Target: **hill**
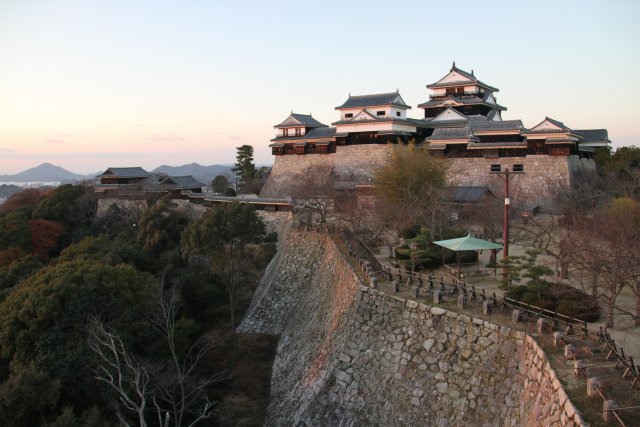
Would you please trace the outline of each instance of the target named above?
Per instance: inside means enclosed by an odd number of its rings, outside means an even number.
[[[70,172],[60,166],[56,166],[49,163],[44,163],[40,165],[26,170],[14,175],[0,175],[0,181],[7,182],[54,182],[77,181],[88,178],[86,176]]]
[[[231,171],[232,165],[219,165],[203,166],[197,163],[193,163],[180,166],[173,166],[163,165],[158,167],[151,172],[156,173],[162,173],[173,176],[182,176],[191,175],[204,184],[209,184],[214,177],[218,175],[233,176]]]

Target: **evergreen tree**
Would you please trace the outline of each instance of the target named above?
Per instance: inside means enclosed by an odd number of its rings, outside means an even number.
[[[256,174],[256,168],[254,163],[253,154],[253,147],[250,145],[243,145],[239,147],[236,147],[237,151],[235,167],[236,168],[236,172],[241,181],[241,184],[245,185],[243,184],[250,182],[255,178]]]

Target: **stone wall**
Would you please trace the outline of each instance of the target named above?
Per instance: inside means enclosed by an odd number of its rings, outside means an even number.
[[[266,425],[496,425],[582,425],[581,419],[568,399],[542,351],[533,339],[524,333],[465,315],[390,295],[364,286],[331,240],[326,236],[310,233],[291,233],[283,247],[270,280],[260,285],[262,297],[251,309],[239,329],[246,332],[281,333],[272,376],[272,398]]]
[[[333,167],[341,180],[350,180],[362,182],[367,182],[372,180],[375,169],[386,163],[390,157],[394,146],[390,144],[375,145],[371,144],[357,145],[338,146],[336,153],[327,154],[297,155],[287,155],[275,156],[272,171],[259,196],[264,197],[285,197],[291,195],[291,187],[296,175],[302,174],[311,166],[321,165]]]
[[[580,159],[576,156],[563,156],[532,155],[524,157],[496,158],[491,159],[479,158],[463,158],[451,159],[449,180],[454,185],[487,185],[497,197],[502,197],[504,185],[500,177],[489,173],[490,165],[499,164],[512,170],[514,164],[521,164],[524,168],[524,174],[515,176],[511,181],[511,196],[514,206],[529,209],[538,206],[544,209],[551,208],[550,197],[554,188],[563,185],[568,185],[572,179],[579,179],[588,174],[595,172],[595,163],[589,159]],[[261,197],[285,197],[291,195],[291,186],[297,176],[313,165],[332,165],[342,180],[371,181],[376,169],[385,164],[391,156],[393,150],[403,146],[388,144],[385,145],[365,145],[339,146],[336,153],[321,155],[294,155],[276,156],[271,174],[261,193]]]
[[[530,155],[525,157],[457,159],[451,159],[450,174],[450,181],[458,185],[486,185],[497,197],[504,197],[504,182],[499,176],[489,173],[491,164],[500,164],[503,170],[506,166],[513,171],[513,165],[519,164],[523,166],[524,173],[513,176],[510,180],[510,197],[514,206],[529,209],[539,206],[541,208],[548,210],[552,208],[551,201],[554,190],[562,186],[569,185],[573,179],[581,179],[589,174],[595,173],[595,162],[590,159],[580,159],[576,156],[567,156]]]

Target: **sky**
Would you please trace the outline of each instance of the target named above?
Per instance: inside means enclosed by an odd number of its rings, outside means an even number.
[[[502,119],[520,119],[531,128],[548,116],[576,129],[607,128],[614,147],[640,144],[639,110],[640,30],[640,2],[634,1],[384,1],[299,1],[27,0],[0,0],[0,174],[13,174],[47,161],[77,173],[94,173],[112,167],[141,166],[149,170],[161,165],[234,163],[237,146],[252,144],[257,164],[272,164],[269,141],[274,135],[273,127],[293,112],[310,114],[327,125],[339,119],[335,107],[352,95],[399,91],[411,108],[409,117],[421,118],[424,112],[416,105],[429,99],[426,85],[443,78],[453,63],[498,89],[497,101],[508,108]]]

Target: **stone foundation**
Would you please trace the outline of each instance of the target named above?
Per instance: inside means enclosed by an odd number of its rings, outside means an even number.
[[[311,233],[290,233],[272,269],[270,279],[261,283],[258,292],[261,296],[251,307],[239,330],[281,334],[272,375],[272,398],[267,417],[266,425],[458,425],[503,426],[539,425],[562,426],[584,425],[567,397],[541,349],[533,339],[524,333],[468,316],[380,292],[363,285],[332,241],[327,236]]]
[[[500,164],[502,168],[507,167],[512,171],[514,163],[523,165],[524,173],[513,177],[510,183],[510,194],[514,208],[529,209],[537,207],[547,210],[551,210],[551,199],[554,189],[568,185],[572,179],[581,179],[595,172],[595,163],[589,159],[580,159],[576,156],[567,156],[531,155],[526,157],[484,158],[461,158],[451,159],[449,179],[452,185],[488,186],[497,197],[502,198],[504,194],[504,185],[500,177],[489,173],[491,164]],[[300,174],[313,165],[325,165],[332,166],[341,180],[349,180],[363,182],[371,182],[376,170],[390,159],[393,150],[403,146],[387,144],[385,145],[365,145],[339,146],[336,153],[321,155],[292,155],[276,156],[271,174],[261,193],[261,197],[286,197],[291,195],[291,187],[296,175]]]

